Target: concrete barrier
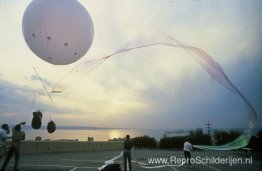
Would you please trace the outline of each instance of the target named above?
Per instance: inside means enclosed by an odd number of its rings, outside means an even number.
[[[20,152],[24,154],[48,153],[71,152],[78,152],[99,151],[120,150],[122,150],[123,146],[123,142],[118,142],[120,141],[114,142],[96,142],[72,141],[23,141],[21,145],[21,147]]]

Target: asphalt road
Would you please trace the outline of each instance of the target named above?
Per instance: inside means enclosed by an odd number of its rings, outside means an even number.
[[[196,171],[262,171],[262,159],[258,154],[236,151],[192,151],[192,163],[191,168],[185,165],[181,166],[181,162],[183,158],[183,151],[179,150],[157,150],[139,149],[134,152],[135,159],[132,163],[133,171],[143,171],[147,170],[166,171],[185,171],[189,170]],[[99,152],[67,153],[34,154],[22,154],[21,156],[19,168],[20,171],[89,171],[87,170],[94,171],[103,165],[105,161],[109,160],[120,154],[120,151],[97,151]],[[13,170],[14,159],[12,159],[7,167],[6,171]],[[123,159],[121,157],[114,162],[120,164],[123,171]],[[154,169],[142,168],[144,167],[158,167]],[[1,166],[5,157],[3,157],[1,163]],[[140,165],[137,163],[140,162]]]

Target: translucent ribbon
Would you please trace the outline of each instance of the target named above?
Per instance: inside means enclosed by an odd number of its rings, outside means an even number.
[[[244,95],[230,80],[224,72],[221,66],[207,53],[203,49],[196,47],[184,44],[171,37],[162,37],[158,38],[144,38],[136,39],[127,43],[123,46],[114,52],[108,55],[101,57],[89,60],[80,64],[76,66],[65,75],[53,88],[54,91],[62,91],[58,89],[65,78],[74,73],[79,73],[84,67],[84,72],[87,74],[94,70],[98,66],[102,64],[105,61],[111,58],[122,53],[126,53],[129,51],[154,46],[166,46],[176,48],[184,49],[185,51],[190,53],[192,58],[215,80],[228,90],[239,97],[243,101],[246,106],[248,110],[249,121],[242,134],[238,138],[231,142],[223,145],[218,146],[200,145],[194,145],[195,148],[213,150],[231,150],[241,148],[245,146],[249,143],[250,138],[252,134],[252,129],[254,128],[257,117],[256,111],[255,110],[249,101]]]

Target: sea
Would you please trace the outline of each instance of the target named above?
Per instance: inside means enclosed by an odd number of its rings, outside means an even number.
[[[24,130],[26,133],[26,140],[35,140],[37,136],[38,137],[41,137],[41,140],[63,140],[84,141],[88,141],[88,139],[93,139],[93,141],[106,141],[113,140],[117,141],[122,139],[128,134],[132,137],[145,136],[154,137],[158,142],[164,135],[168,134],[172,134],[172,136],[186,135],[189,132],[182,130],[177,130],[174,132],[169,131],[171,130],[155,129],[142,129],[120,128],[67,128],[58,129],[53,133],[51,134],[47,132],[47,129],[43,128],[38,130],[30,128],[25,128]]]
[[[110,141],[115,140],[113,141],[122,140],[128,133],[131,137],[147,136],[155,138],[158,142],[163,136],[183,136],[188,135],[190,130],[184,129],[146,129],[124,128],[112,128],[90,127],[79,127],[61,126],[57,128],[55,132],[51,134],[47,132],[47,131],[46,127],[41,127],[43,128],[37,130],[32,128],[28,126],[27,125],[24,129],[24,130],[26,134],[26,140],[36,140],[36,137],[41,137],[41,140],[57,140],[80,141],[87,141],[91,139],[91,140],[96,141]],[[258,132],[262,130],[262,128],[258,128],[253,131],[253,135],[256,135]]]

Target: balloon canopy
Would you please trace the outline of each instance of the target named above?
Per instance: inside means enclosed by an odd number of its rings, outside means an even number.
[[[92,20],[87,10],[76,0],[33,0],[28,6],[24,13],[23,18],[22,24],[23,34],[25,40],[30,49],[39,57],[45,61],[55,65],[66,65],[74,62],[81,58],[89,49],[93,41],[94,29]]]

